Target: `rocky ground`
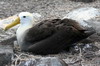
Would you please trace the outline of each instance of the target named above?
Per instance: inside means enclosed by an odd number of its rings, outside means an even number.
[[[51,18],[62,18],[68,13],[72,10],[83,7],[93,7],[100,8],[100,0],[96,0],[95,2],[86,3],[82,2],[76,2],[68,0],[0,0],[0,18],[3,19],[16,14],[23,11],[28,11],[34,13],[32,12],[38,13],[42,15],[42,19],[40,20]],[[67,53],[62,53],[54,55],[50,55],[44,56],[43,57],[56,57],[61,59],[65,62],[63,64],[65,63],[69,65],[70,66],[99,66],[100,64],[100,52],[99,50],[100,46],[100,42],[96,42],[92,43],[92,44],[96,45],[91,47],[94,47],[94,49],[92,48],[88,49],[92,51],[87,52],[89,51],[83,51],[83,49],[78,50],[77,52],[75,51]],[[5,40],[10,38],[14,36],[15,36],[15,29],[12,29],[6,32],[4,32],[1,28],[0,30],[0,41],[3,41],[2,43],[7,44],[9,44],[10,41],[10,44],[14,44],[13,43],[11,40],[15,41],[13,39],[13,38],[10,40],[4,41]],[[26,57],[31,57],[29,56],[34,57],[29,54],[28,55],[23,53],[17,53],[17,56],[15,53],[15,58],[12,59],[12,66],[15,65],[19,64],[19,60],[22,61],[24,60],[25,61]],[[43,56],[35,56],[35,58],[39,57],[40,58]],[[36,63],[37,60],[36,60],[34,61],[32,62],[35,63]],[[42,66],[46,66],[44,65],[39,65]],[[38,61],[41,63],[44,63],[42,62]],[[59,66],[61,66],[60,63]],[[48,62],[51,63],[53,62]],[[24,59],[23,58],[24,55]],[[52,58],[54,59],[56,58]]]

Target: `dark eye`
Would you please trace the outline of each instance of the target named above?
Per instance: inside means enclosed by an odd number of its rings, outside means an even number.
[[[26,18],[26,16],[23,16],[23,18]]]

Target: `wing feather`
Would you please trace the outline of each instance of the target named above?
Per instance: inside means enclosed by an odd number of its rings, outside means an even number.
[[[81,26],[75,21],[70,19],[62,19],[64,20],[58,19],[54,19],[50,20],[46,20],[38,24],[30,29],[29,30],[26,36],[25,37],[25,41],[26,41],[32,44],[33,45],[30,45],[27,49],[27,51],[34,52],[32,53],[39,54],[47,54],[60,52],[60,51],[73,44],[74,43],[75,43],[81,40],[86,38],[94,33],[94,32],[90,30],[91,31],[86,33],[84,32],[88,30],[86,29],[85,29]]]

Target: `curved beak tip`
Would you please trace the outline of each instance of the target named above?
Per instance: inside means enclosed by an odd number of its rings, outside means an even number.
[[[20,23],[20,18],[18,18],[20,17],[16,18],[13,22],[9,24],[5,24],[3,29],[5,30],[3,31],[6,31],[11,28]]]
[[[2,28],[4,31],[8,30],[6,26],[9,24],[3,24]]]

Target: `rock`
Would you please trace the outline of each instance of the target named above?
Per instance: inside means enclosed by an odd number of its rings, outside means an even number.
[[[89,20],[95,19],[96,22],[96,17],[99,17],[100,15],[100,10],[96,8],[90,7],[82,7],[84,8],[79,8],[72,11],[64,16],[63,19],[66,18],[72,19],[77,21],[79,24],[84,26],[85,27],[90,27],[94,25],[88,25],[88,23],[94,23],[92,22],[94,21],[91,22]],[[88,21],[89,21],[89,22],[88,22]]]
[[[19,66],[68,66],[65,62],[56,57],[44,57],[40,58],[31,60],[24,61],[19,64]]]
[[[0,66],[5,66],[11,63],[11,59],[13,55],[13,47],[12,49],[11,45],[0,45]]]
[[[91,7],[82,7],[84,8],[79,8],[72,11],[70,13],[66,14],[64,18],[67,18],[75,20],[81,25],[85,28],[92,27],[96,30],[96,33],[90,36],[89,39],[89,40],[94,41],[100,41],[100,9],[95,8]]]
[[[12,37],[7,39],[0,42],[0,44],[7,45],[12,45],[13,47],[14,41],[18,40],[16,38],[16,36],[14,36]]]

